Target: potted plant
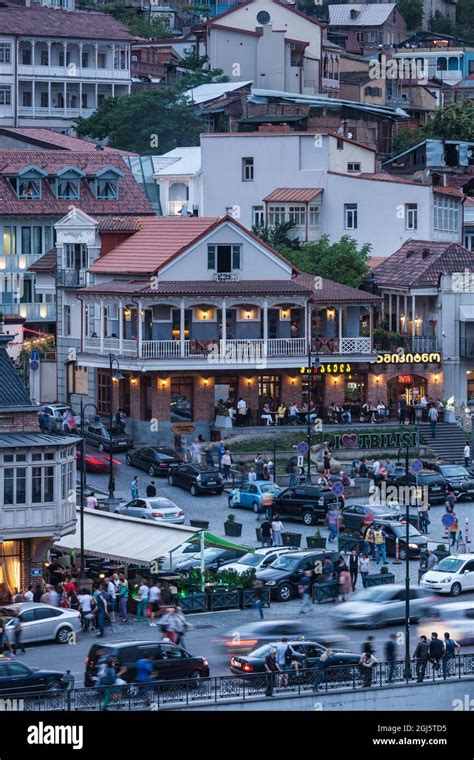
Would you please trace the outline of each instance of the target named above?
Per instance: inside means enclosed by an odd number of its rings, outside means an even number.
[[[230,429],[232,428],[232,418],[230,417],[228,409],[224,405],[220,405],[217,411],[215,419],[215,427],[219,428]]]
[[[235,521],[235,514],[229,514],[227,518],[226,522],[224,522],[225,535],[235,537],[240,537],[242,532],[242,524]]]
[[[395,575],[391,573],[387,566],[382,566],[379,573],[372,575],[369,574],[366,578],[366,582],[365,586],[366,588],[379,585],[384,585],[396,582],[395,581]]]
[[[310,549],[321,548],[326,549],[326,538],[321,536],[319,528],[315,531],[314,536],[306,536],[307,548]]]
[[[316,575],[316,579],[312,589],[312,594],[313,604],[316,600],[319,604],[324,601],[332,601],[338,597],[338,581],[335,579],[328,580],[323,574]]]
[[[190,526],[206,530],[209,528],[209,522],[207,521],[195,520],[191,519],[190,522]]]
[[[297,548],[299,548],[301,545],[302,534],[298,533],[286,532],[282,532],[282,542],[284,546],[291,546]]]

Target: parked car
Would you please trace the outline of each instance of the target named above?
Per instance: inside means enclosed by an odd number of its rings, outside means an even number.
[[[38,414],[45,413],[51,417],[50,424],[50,431],[61,433],[63,432],[63,417],[66,412],[71,412],[74,418],[75,423],[77,427],[80,426],[80,416],[69,405],[63,404],[48,404],[40,407]]]
[[[421,582],[423,587],[442,594],[443,593],[456,597],[460,595],[462,591],[474,591],[474,554],[465,554],[461,555],[453,554],[441,560],[434,569],[429,571],[423,575]]]
[[[67,684],[63,681],[64,673],[48,669],[32,668],[10,657],[5,657],[0,660],[0,695],[17,696],[47,691],[54,692],[65,690]]]
[[[86,450],[84,459],[85,463],[85,471],[95,473],[108,473],[110,465],[109,455],[91,453]],[[82,453],[79,446],[76,450],[76,461],[78,470],[80,470],[82,457]],[[113,459],[112,461],[114,465],[121,465],[120,460]]]
[[[351,530],[360,530],[364,525],[364,518],[369,514],[373,519],[372,521],[384,519],[389,520],[397,520],[401,512],[395,509],[390,509],[389,507],[366,505],[350,505],[342,510],[341,516],[344,527]]]
[[[222,566],[239,559],[248,553],[246,549],[223,549],[215,547],[209,547],[204,550],[204,559],[205,569],[211,571],[215,571]],[[196,553],[188,559],[184,559],[176,564],[175,569],[178,572],[186,572],[193,569],[200,568],[201,562],[201,553]]]
[[[110,437],[112,440],[112,451],[121,451],[129,449],[133,446],[133,441],[131,437],[125,433],[119,428],[115,426],[112,427],[112,437],[109,433],[109,428],[102,423],[96,422],[91,423],[87,422],[84,427],[84,438],[87,443],[98,448],[101,452],[110,450]]]
[[[228,502],[229,508],[237,508],[239,507],[251,509],[258,514],[262,509],[262,498],[264,494],[270,494],[274,497],[281,493],[281,489],[276,483],[265,481],[255,481],[253,482],[245,483],[238,487],[231,490],[228,497]]]
[[[463,499],[470,500],[474,499],[474,478],[464,466],[449,464],[434,464],[433,467],[439,474],[443,476],[446,481],[448,488],[452,489],[458,500]]]
[[[298,586],[305,571],[314,569],[315,564],[323,561],[327,556],[333,561],[338,558],[338,553],[321,550],[312,550],[310,551],[297,551],[281,555],[268,567],[257,571],[256,577],[263,581],[264,587],[271,590],[271,597],[281,602],[287,601],[297,594]]]
[[[194,543],[184,542],[177,546],[174,550],[159,558],[160,566],[160,571],[174,571],[179,563],[192,557],[194,557],[199,550],[199,543]]]
[[[348,641],[347,637],[343,635],[321,633],[316,634],[314,623],[305,622],[301,619],[297,620],[278,619],[253,622],[239,626],[237,632],[235,627],[215,638],[213,642],[224,654],[239,654],[249,652],[257,647],[267,643],[275,641],[284,637],[295,640],[307,639],[312,640],[317,636],[319,642],[324,646],[340,645]]]
[[[274,514],[278,513],[282,517],[300,520],[306,525],[312,525],[320,521],[324,521],[330,506],[337,503],[337,499],[329,489],[322,489],[317,486],[303,484],[285,489],[273,499],[273,508]]]
[[[202,493],[213,493],[222,494],[224,487],[223,480],[218,468],[210,466],[186,463],[170,467],[168,477],[168,483],[172,486],[180,486],[190,491],[191,495],[196,496]]]
[[[13,640],[13,632],[15,625],[15,614],[19,609],[22,626],[22,639],[26,644],[44,640],[52,640],[64,645],[71,641],[72,634],[81,632],[81,621],[79,612],[69,609],[58,608],[42,603],[23,602],[4,605],[0,608],[0,614],[9,620],[6,625],[7,636]]]
[[[225,566],[225,570],[231,570],[236,572],[240,575],[253,569],[255,570],[262,569],[270,565],[281,555],[295,550],[294,548],[288,547],[266,547],[257,549],[253,552],[250,552],[244,555],[237,561]]]
[[[349,627],[357,627],[376,628],[405,620],[406,590],[403,585],[390,584],[386,586],[378,586],[356,591],[344,605],[340,605],[335,611],[335,618],[341,625]],[[413,585],[410,589],[410,616],[412,620],[419,620],[429,611],[435,600],[431,592]]]
[[[114,510],[116,514],[120,514],[125,516],[170,523],[181,524],[185,521],[185,512],[170,500],[164,497],[154,497],[152,498],[137,498],[132,500],[124,505],[118,507]]]
[[[125,641],[98,643],[92,645],[87,656],[84,679],[85,687],[95,686],[97,677],[97,661],[103,655],[116,657],[119,666],[127,668],[120,677],[128,683],[133,683],[136,678],[136,662],[152,653],[153,657],[153,671],[157,673],[153,680],[158,681],[189,679],[195,680],[209,677],[209,665],[206,658],[192,655],[185,649],[175,644],[153,640],[140,640],[136,641]]]
[[[134,466],[147,472],[152,477],[160,475],[168,475],[170,467],[179,464],[181,460],[176,452],[172,449],[165,447],[149,447],[133,448],[128,451],[126,455],[126,461],[127,465]]]
[[[232,657],[230,663],[230,669],[233,674],[265,673],[265,660],[271,649],[276,647],[279,643],[278,638],[271,642],[258,646],[246,655]],[[322,644],[314,640],[305,641],[289,638],[288,643],[300,658],[301,667],[307,669],[316,667],[321,656],[327,650]],[[360,659],[360,654],[333,649],[330,665],[331,668],[341,668],[341,670],[332,670],[328,672],[328,680],[337,680],[338,676],[347,679],[354,669],[359,677],[358,666]]]
[[[463,646],[474,645],[474,603],[472,602],[457,602],[449,604],[438,604],[431,609],[424,617],[428,620],[422,623],[418,628],[418,635],[426,635],[429,640],[433,628],[441,629],[440,632],[448,631],[453,639]]]
[[[436,472],[423,470],[416,476],[411,473],[394,478],[390,483],[398,487],[405,486],[411,486],[416,487],[417,483],[419,488],[427,489],[427,495],[429,504],[444,503],[446,496],[447,481],[441,474]]]
[[[395,556],[396,550],[396,540],[398,537],[399,545],[399,560],[405,560],[407,549],[410,559],[419,558],[421,549],[426,549],[428,544],[428,538],[410,523],[409,526],[409,537],[408,550],[406,543],[406,523],[398,521],[377,520],[373,525],[374,529],[381,528],[387,533],[388,537],[386,540],[386,550],[387,556]]]

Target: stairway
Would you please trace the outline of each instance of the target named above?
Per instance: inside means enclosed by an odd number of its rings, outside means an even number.
[[[429,423],[420,423],[420,435],[429,449],[442,459],[449,463],[464,463],[463,451],[466,441],[466,436],[461,427],[454,423],[438,423],[436,429],[436,438],[432,437]]]

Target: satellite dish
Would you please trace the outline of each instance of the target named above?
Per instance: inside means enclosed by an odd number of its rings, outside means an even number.
[[[267,11],[263,10],[257,14],[256,18],[257,22],[263,25],[265,25],[269,23],[271,19],[270,15]]]

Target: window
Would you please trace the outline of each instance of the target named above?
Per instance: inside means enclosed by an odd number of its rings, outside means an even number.
[[[254,161],[253,157],[246,157],[242,159],[242,181],[254,181]]]
[[[21,227],[21,250],[23,255],[31,255],[31,227]]]
[[[367,34],[368,43],[373,43],[377,41],[377,33],[372,31],[373,32],[369,31]]]
[[[11,63],[11,45],[6,43],[0,43],[0,63],[7,64]]]
[[[170,400],[170,418],[172,422],[187,421],[192,421],[193,417],[193,382],[192,378],[183,378],[177,377],[171,379]]]
[[[6,106],[7,105],[11,105],[11,85],[0,85],[0,106],[2,105]]]
[[[9,468],[4,468],[4,505],[26,504],[26,468]]]
[[[215,270],[216,266],[216,246],[214,245],[208,245],[208,261],[207,268],[210,270]]]
[[[344,150],[344,141],[341,139],[337,139],[337,150]]]
[[[110,379],[109,372],[105,370],[97,370],[97,405],[98,413],[105,415],[109,413],[109,401]],[[129,383],[125,381],[124,385],[129,387]]]
[[[361,170],[361,164],[358,162],[350,162],[347,164],[347,168],[348,172],[360,172]]]
[[[97,68],[100,69],[105,69],[106,67],[106,54],[104,53],[98,53],[97,58]]]
[[[79,198],[79,179],[57,179],[57,199],[64,199],[73,200]]]
[[[320,227],[320,206],[319,205],[315,206],[309,206],[309,227]]]
[[[23,107],[31,107],[32,105],[32,92],[30,91],[24,91],[22,95],[22,103]]]
[[[285,222],[286,220],[286,206],[268,206],[268,222],[269,226],[276,226]]]
[[[418,226],[417,221],[417,204],[405,204],[405,210],[406,230],[417,230]]]
[[[19,178],[17,182],[17,194],[19,199],[41,199],[41,180],[37,179]]]
[[[344,225],[345,229],[357,229],[357,204],[344,204]]]
[[[83,52],[82,54],[81,63],[81,67],[84,68],[88,68],[89,64],[89,53],[87,52]]]
[[[294,223],[296,227],[297,226],[305,226],[306,222],[306,206],[289,206],[289,221]]]
[[[81,101],[82,108],[88,108],[88,93],[83,92],[82,94]],[[102,101],[103,103],[103,97],[101,102],[97,102],[99,107]]]
[[[41,50],[40,53],[40,65],[43,66],[48,66],[49,64],[48,54],[48,50]]]
[[[380,87],[373,87],[369,86],[365,88],[365,95],[370,96],[380,96],[382,95],[382,91]]]
[[[3,251],[4,255],[16,255],[17,251],[16,240],[16,226],[3,226]]]
[[[238,269],[237,270],[241,269],[241,246],[239,245],[233,245],[232,248],[232,269],[234,270]]]
[[[71,335],[71,306],[69,305],[64,306],[63,323],[63,336],[67,336]]]
[[[252,225],[265,225],[265,220],[264,207],[262,206],[252,206]]]
[[[459,232],[460,205],[457,199],[443,197],[442,195],[435,194],[434,199],[434,229],[443,232]]]
[[[21,64],[24,65],[31,65],[32,59],[32,57],[31,52],[32,54],[31,48],[26,48],[21,51]]]
[[[32,467],[32,503],[50,503],[54,502],[54,467],[50,466],[51,467]]]
[[[126,57],[126,51],[120,48],[116,48],[114,54],[114,69],[125,70],[127,66]]]
[[[73,463],[74,462],[70,461],[61,465],[61,499],[64,501],[68,499],[69,494],[75,491],[74,486],[75,486],[74,477]]]
[[[269,400],[275,403],[280,401],[281,395],[281,380],[280,376],[260,376],[258,380],[259,403],[263,405]]]
[[[364,33],[362,32],[356,32],[356,41],[363,44],[364,42]]]
[[[118,198],[118,189],[117,180],[96,180],[96,198],[102,200],[114,200]]]
[[[32,253],[38,255],[42,253],[42,226],[33,226],[32,231],[33,232],[32,239]]]
[[[48,108],[49,105],[48,92],[41,92],[40,95],[40,107],[44,108]]]
[[[65,269],[82,270],[87,268],[88,264],[88,252],[87,245],[82,243],[68,243],[64,245],[64,263]]]
[[[208,245],[208,257],[207,266],[208,270],[214,270],[218,273],[231,273],[232,271],[241,269],[241,245]]]
[[[76,362],[69,362],[67,365],[67,386],[68,402],[72,394],[81,395],[88,395],[88,368],[77,366]]]
[[[350,402],[358,404],[363,404],[366,400],[366,376],[362,373],[353,373],[345,377],[345,393],[344,398],[345,402]]]

